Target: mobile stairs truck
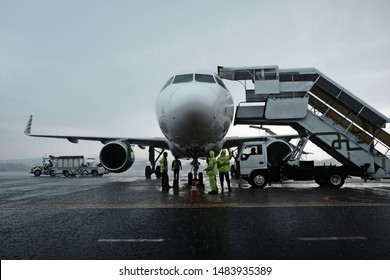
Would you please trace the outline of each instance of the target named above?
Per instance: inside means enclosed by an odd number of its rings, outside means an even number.
[[[100,164],[93,160],[85,160],[84,156],[60,156],[58,157],[50,156],[47,158],[43,158],[43,162],[42,165],[33,167],[30,172],[35,176],[38,177],[42,175],[56,176],[61,175],[67,177],[79,175],[83,175],[102,176],[106,173],[105,169]]]
[[[365,180],[376,180],[390,178],[390,163],[388,155],[390,148],[390,134],[384,129],[389,119],[374,108],[367,104],[314,68],[286,69],[281,69],[277,66],[239,67],[226,67],[218,66],[218,73],[221,78],[241,82],[245,89],[246,101],[239,104],[236,109],[234,125],[279,125],[290,126],[298,132],[300,139],[297,145],[293,147],[286,141],[272,136],[266,141],[245,143],[240,147],[237,163],[241,178],[246,179],[254,187],[262,188],[268,183],[290,179],[295,180],[315,180],[320,186],[337,188],[341,187],[348,176],[358,176]],[[342,166],[315,166],[313,161],[302,161],[301,157],[308,139],[342,164]]]

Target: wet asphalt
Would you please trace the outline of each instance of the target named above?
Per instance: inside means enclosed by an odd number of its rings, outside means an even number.
[[[35,259],[40,260],[57,259],[61,260],[72,259],[203,259],[223,260],[238,259],[295,259],[299,260],[348,259],[390,259],[390,181],[364,183],[359,179],[350,179],[342,189],[324,189],[311,182],[288,182],[267,187],[262,190],[253,190],[247,185],[235,179],[232,183],[233,192],[214,195],[208,195],[207,178],[205,190],[191,190],[183,175],[178,188],[163,192],[158,179],[144,180],[140,174],[134,174],[130,171],[124,174],[99,177],[52,178],[42,177],[37,178],[25,173],[0,173],[0,259]]]

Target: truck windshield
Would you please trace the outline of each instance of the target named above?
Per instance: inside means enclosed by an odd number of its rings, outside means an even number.
[[[245,147],[241,156],[241,160],[247,160],[250,156],[255,155],[259,155],[263,154],[262,147],[262,145],[250,145]]]

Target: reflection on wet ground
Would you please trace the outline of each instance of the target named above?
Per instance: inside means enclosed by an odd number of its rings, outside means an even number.
[[[89,177],[63,178],[35,177],[22,173],[0,173],[0,229],[1,243],[0,258],[5,259],[390,259],[390,253],[390,207],[390,185],[387,181],[363,183],[360,179],[349,179],[342,189],[319,188],[313,182],[286,182],[272,185],[260,190],[251,189],[249,185],[237,180],[232,181],[232,191],[210,196],[206,177],[205,188],[194,189],[187,185],[186,178],[180,179],[179,186],[163,192],[158,179],[145,180],[141,174],[108,175],[99,178]]]
[[[361,179],[348,179],[342,189],[319,188],[314,182],[287,182],[272,185],[262,189],[252,189],[246,182],[232,179],[232,193],[226,189],[222,192],[219,184],[219,195],[209,195],[208,180],[205,176],[205,186],[196,188],[187,185],[187,178],[182,178],[179,182],[179,186],[165,191],[161,191],[160,180],[156,179],[145,179],[140,175],[122,175],[112,174],[101,177],[80,177],[72,178],[54,177],[41,177],[37,178],[24,174],[11,174],[1,173],[0,178],[0,200],[2,208],[15,207],[54,207],[59,206],[63,207],[100,208],[160,208],[183,207],[263,207],[276,206],[280,207],[297,206],[323,206],[332,205],[336,206],[369,205],[390,205],[390,182],[385,180],[364,183]]]

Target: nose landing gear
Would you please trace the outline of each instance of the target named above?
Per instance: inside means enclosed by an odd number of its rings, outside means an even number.
[[[198,173],[200,164],[197,157],[195,157],[191,163],[192,167],[192,169],[188,174],[188,185],[191,186],[193,181],[197,181],[198,182],[197,186],[200,187],[204,187],[203,178],[203,173],[201,172],[199,172]]]

